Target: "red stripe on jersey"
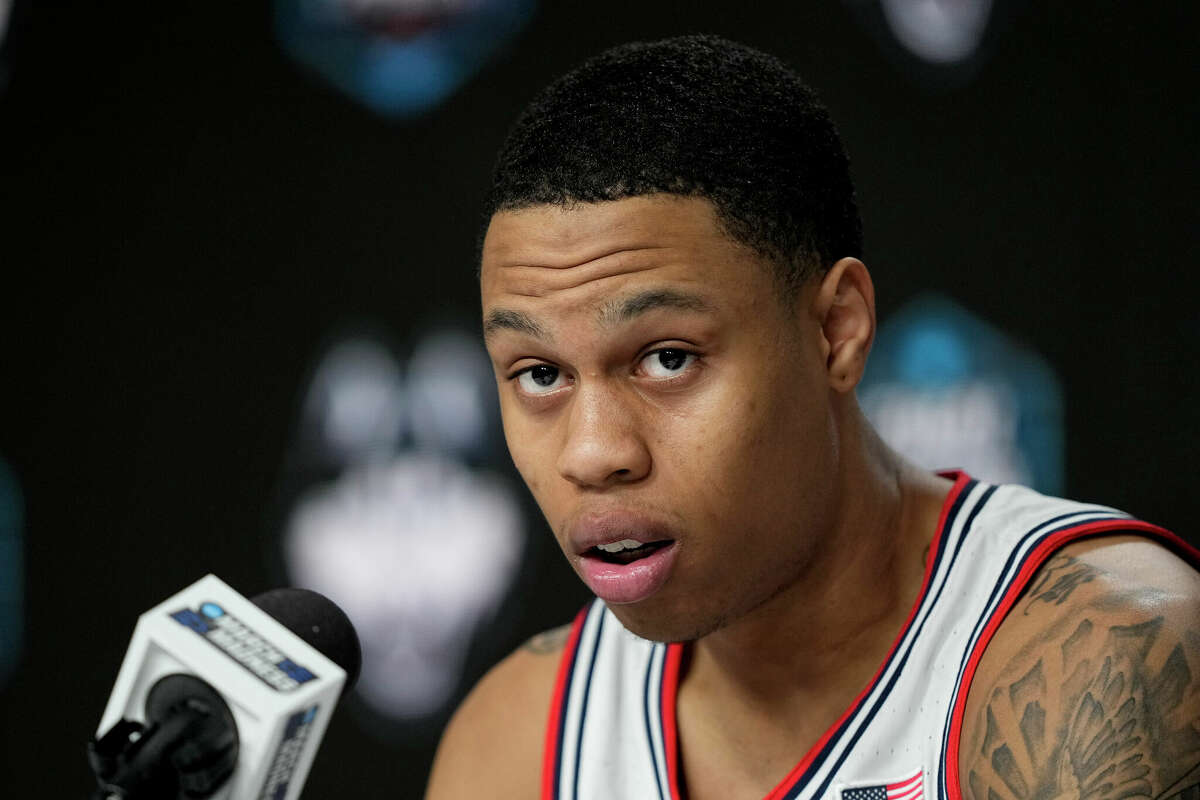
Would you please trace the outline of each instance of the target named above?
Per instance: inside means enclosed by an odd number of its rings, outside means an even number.
[[[664,660],[660,711],[664,742],[664,747],[668,778],[669,793],[672,800],[680,800],[682,794],[679,789],[678,744],[676,721],[676,702],[684,645],[680,643],[673,643],[668,646]]]
[[[574,619],[568,640],[561,656],[551,702],[551,706],[546,730],[542,774],[541,800],[556,800],[555,789],[558,777],[560,756],[559,749],[562,718],[566,711],[566,690],[573,663],[590,604],[585,606]]]
[[[953,708],[946,761],[946,777],[949,800],[964,800],[959,779],[959,746],[967,697],[975,672],[988,644],[1035,573],[1053,553],[1070,543],[1083,538],[1134,532],[1165,545],[1200,569],[1200,551],[1169,531],[1149,523],[1126,519],[1109,519],[1071,527],[1050,535],[1033,549],[989,620],[971,654],[960,680],[960,693]]]

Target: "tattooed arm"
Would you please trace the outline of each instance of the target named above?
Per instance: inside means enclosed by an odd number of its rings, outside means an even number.
[[[983,656],[969,691],[959,751],[959,780],[965,800],[1200,800],[1200,575],[1161,546],[1133,537],[1116,537],[1073,543],[1047,562],[1005,619]]]
[[[567,624],[538,634],[532,637],[522,646],[522,650],[538,655],[555,655],[560,654],[570,635],[571,625]]]
[[[535,636],[490,671],[465,699],[448,725],[438,749],[427,789],[426,800],[458,800],[468,798],[536,798],[540,796],[542,745],[560,656],[569,634],[570,625]]]

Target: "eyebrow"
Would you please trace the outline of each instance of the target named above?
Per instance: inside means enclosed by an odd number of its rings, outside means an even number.
[[[649,311],[666,308],[702,313],[711,313],[715,309],[708,301],[698,295],[673,289],[648,289],[627,297],[608,301],[600,309],[598,315],[601,324],[608,327],[627,322]],[[552,339],[547,330],[528,314],[510,309],[498,308],[489,312],[484,321],[484,337],[489,338],[502,330],[510,330],[544,340]]]
[[[484,339],[490,338],[501,330],[510,330],[544,340],[551,338],[542,326],[537,323],[532,317],[525,313],[507,309],[500,308],[490,311],[484,322]]]
[[[608,301],[601,309],[599,317],[602,324],[610,326],[628,321],[649,311],[664,308],[668,308],[709,314],[715,310],[710,303],[698,295],[673,289],[648,289],[623,299]]]

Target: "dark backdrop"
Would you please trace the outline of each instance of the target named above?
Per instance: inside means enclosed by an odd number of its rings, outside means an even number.
[[[882,316],[925,288],[939,288],[1044,355],[1064,379],[1068,495],[1115,505],[1195,537],[1193,458],[1200,317],[1190,292],[1195,222],[1194,24],[1185,19],[1187,3],[1032,3],[1017,8],[972,79],[955,87],[914,80],[842,4],[693,2],[544,4],[512,47],[440,107],[414,121],[388,123],[294,67],[274,42],[266,4],[166,4],[147,10],[78,1],[25,6],[12,50],[12,81],[0,101],[0,240],[3,379],[0,455],[14,466],[27,496],[27,642],[21,667],[0,696],[0,792],[7,796],[82,797],[87,783],[82,746],[100,715],[137,614],[211,569],[250,595],[275,582],[267,556],[272,502],[302,380],[319,343],[345,321],[369,317],[408,331],[435,310],[475,314],[473,260],[479,202],[494,151],[515,114],[536,88],[584,55],[620,41],[691,31],[719,32],[782,55],[821,91],[839,122],[854,163]],[[418,797],[433,752],[429,743],[385,744],[345,713],[333,723],[309,784],[307,797]],[[582,597],[563,566],[550,560],[506,646],[570,614]]]

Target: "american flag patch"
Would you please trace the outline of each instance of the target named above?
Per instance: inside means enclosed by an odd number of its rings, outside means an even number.
[[[923,770],[918,769],[907,777],[890,783],[873,785],[850,787],[843,788],[841,792],[841,800],[923,800]]]

